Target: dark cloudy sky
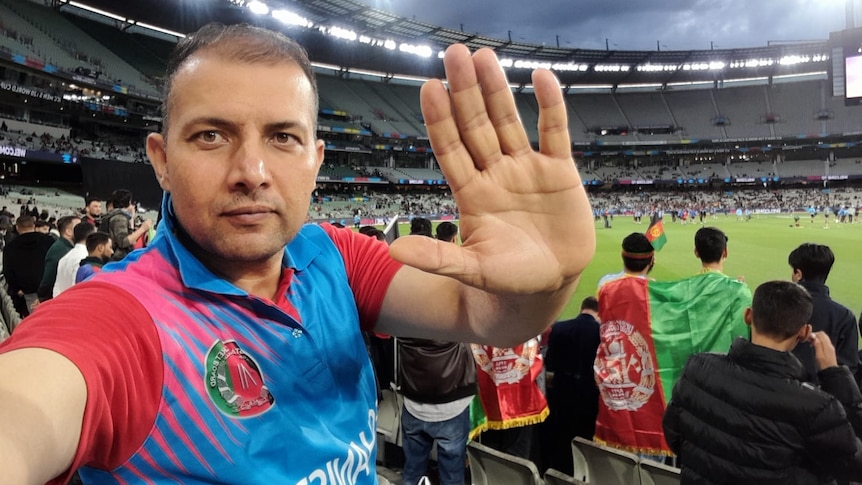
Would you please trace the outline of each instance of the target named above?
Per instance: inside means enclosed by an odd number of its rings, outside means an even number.
[[[407,17],[458,30],[462,23],[464,31],[505,39],[510,29],[513,40],[555,45],[558,34],[561,47],[604,48],[606,37],[612,49],[654,50],[659,40],[663,50],[709,49],[711,40],[717,48],[759,47],[770,41],[825,40],[831,32],[845,28],[845,0],[361,0],[371,6]],[[861,8],[857,8],[856,19],[862,16]],[[862,0],[854,0],[861,6]]]

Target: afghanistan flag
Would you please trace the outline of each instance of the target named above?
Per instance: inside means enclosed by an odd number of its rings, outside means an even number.
[[[664,230],[662,221],[657,214],[653,214],[651,218],[650,224],[645,234],[655,250],[656,251],[660,251],[662,247],[666,244],[667,240]]]
[[[478,368],[478,403],[475,398],[471,410],[471,438],[485,429],[506,429],[539,423],[545,420],[549,413],[546,399],[537,385],[536,380],[543,367],[543,362],[538,350],[538,339],[534,338],[525,343],[512,348],[501,348],[473,344],[472,348]]]
[[[751,304],[751,292],[745,284],[718,272],[709,272],[677,281],[657,282],[641,278],[629,277],[607,283],[599,289],[600,342],[594,366],[595,378],[600,391],[600,397],[595,440],[611,446],[638,453],[671,454],[663,435],[662,418],[674,386],[690,355],[702,352],[727,352],[735,337],[749,337],[749,330],[743,320],[743,310]]]

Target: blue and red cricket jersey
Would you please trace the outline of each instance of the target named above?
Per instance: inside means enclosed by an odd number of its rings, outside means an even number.
[[[376,390],[360,327],[371,328],[378,317],[385,291],[400,266],[389,257],[386,245],[368,237],[328,226],[307,225],[285,249],[283,274],[277,302],[252,296],[211,272],[179,241],[173,216],[167,216],[150,247],[133,253],[119,263],[106,265],[100,273],[39,308],[2,347],[0,352],[27,347],[49,348],[65,356],[81,370],[87,384],[88,396],[79,448],[69,474],[55,481],[61,484],[76,467],[87,484],[326,484],[375,484]]]

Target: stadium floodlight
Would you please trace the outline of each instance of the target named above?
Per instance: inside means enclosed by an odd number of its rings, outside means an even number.
[[[332,26],[327,29],[321,26],[321,32],[328,34],[334,37],[346,40],[352,41],[356,41],[358,37],[357,33],[354,31],[336,26]]]
[[[137,21],[133,24],[139,27],[170,35],[181,38],[185,38],[187,35],[180,33],[166,29],[161,28],[153,25]]]
[[[433,52],[429,46],[414,45],[407,43],[401,43],[398,49],[402,52],[413,54],[421,57],[430,58]]]
[[[397,46],[397,44],[394,40],[388,39],[384,41],[383,46],[385,48],[389,50],[395,50]]]
[[[253,0],[247,4],[247,8],[253,13],[259,15],[264,15],[268,14],[270,10],[268,6],[262,2],[258,0]]]
[[[294,25],[309,28],[313,27],[313,22],[308,19],[286,9],[276,9],[271,12],[272,17],[287,25]]]
[[[69,5],[94,13],[108,17],[123,22],[127,20],[125,17],[93,7],[74,1],[69,1],[68,4]]]

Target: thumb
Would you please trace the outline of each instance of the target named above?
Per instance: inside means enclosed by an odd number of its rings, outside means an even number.
[[[414,267],[425,272],[453,277],[464,281],[463,275],[476,272],[469,269],[476,265],[471,263],[466,250],[457,244],[440,241],[426,236],[405,236],[397,239],[390,245],[390,255],[396,260],[406,265]]]

